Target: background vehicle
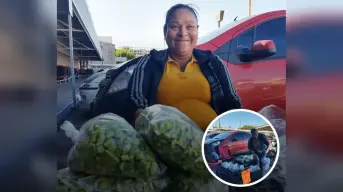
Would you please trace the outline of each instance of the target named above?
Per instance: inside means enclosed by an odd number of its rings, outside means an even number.
[[[133,72],[137,62],[140,58],[137,58],[120,64],[115,68],[108,70],[106,74],[106,78],[100,83],[99,88],[94,104],[94,111],[92,115],[95,116],[104,113],[109,112],[117,114],[126,119],[130,124],[133,120],[134,115],[134,107],[129,97],[128,91],[127,89],[128,83]]]
[[[106,72],[108,71],[104,71],[102,72],[96,73],[87,78],[84,82],[80,87],[79,89],[79,93],[81,97],[81,101],[79,105],[79,107],[81,110],[85,110],[86,112],[91,111],[92,111],[92,104],[98,91],[100,82],[106,77]]]
[[[210,139],[214,137],[220,133],[207,133],[205,139],[205,140]]]
[[[286,62],[285,58],[286,54],[286,28],[285,11],[273,11],[244,19],[222,27],[199,39],[197,48],[205,50],[210,50],[223,59],[229,69],[237,91],[241,97],[244,107],[251,110],[258,111],[263,107],[268,105],[273,104],[285,109],[285,80]],[[129,61],[123,66],[115,70],[109,70],[105,79],[101,84],[96,99],[95,116],[102,113],[111,112],[117,114],[125,118],[128,122],[132,122],[134,113],[132,103],[129,98],[128,92],[126,88],[134,69],[135,65],[139,58]],[[276,45],[276,52],[272,50],[263,50],[260,52],[253,49],[253,43],[259,40],[270,40]],[[262,55],[266,52],[273,53],[268,55]],[[245,60],[249,57],[249,61]]]
[[[206,50],[210,50],[216,54],[226,63],[235,85],[237,92],[241,98],[245,108],[257,111],[271,103],[285,109],[285,93],[286,71],[286,10],[268,12],[243,19],[221,27],[198,40],[198,44],[197,48]],[[254,43],[259,40],[271,40],[275,43],[276,49],[276,53],[270,56],[260,56],[256,57],[256,51],[251,50]],[[245,57],[250,57],[250,60],[244,60]]]
[[[205,148],[209,148],[206,146],[211,145],[213,146],[215,151],[221,158],[228,159],[235,155],[248,152],[248,141],[251,136],[250,132],[240,131],[233,131],[231,132],[227,132],[221,133],[211,139],[206,140],[205,143]]]

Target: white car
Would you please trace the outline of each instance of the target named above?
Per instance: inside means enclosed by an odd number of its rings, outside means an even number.
[[[106,74],[107,70],[106,70],[94,74],[87,78],[81,86],[80,85],[79,92],[81,99],[79,106],[79,109],[83,110],[86,112],[90,112],[92,109],[92,103],[94,100],[98,91],[100,82],[104,79],[106,78]]]

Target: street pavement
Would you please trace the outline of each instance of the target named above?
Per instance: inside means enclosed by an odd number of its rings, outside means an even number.
[[[57,113],[58,113],[62,110],[70,103],[73,101],[72,92],[72,82],[65,82],[67,83],[57,84]],[[83,79],[75,79],[76,90],[76,94],[79,93],[79,88],[83,82],[85,80]]]
[[[64,134],[63,130],[58,130],[56,144],[57,142],[57,149],[58,157],[57,168],[60,169],[66,167],[67,157],[68,152],[69,150],[72,146],[72,141],[68,138]],[[73,101],[72,92],[72,82],[66,82],[68,83],[57,84],[57,109],[56,113],[58,114],[59,113],[64,109]],[[66,120],[68,120],[72,122],[78,130],[81,126],[86,120],[84,117],[83,112],[77,109],[73,109],[70,114],[66,114]],[[84,82],[84,79],[75,79],[76,90],[76,94],[78,94],[80,85]]]

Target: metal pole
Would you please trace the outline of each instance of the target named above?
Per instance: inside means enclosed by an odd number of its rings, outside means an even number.
[[[73,46],[73,42],[72,25],[72,6],[72,2],[73,1],[69,0],[69,6],[68,21],[69,39],[69,46],[70,64],[71,74],[72,84],[72,88],[73,108],[76,108],[76,97],[75,84],[74,67],[74,63]]]
[[[218,28],[220,28],[220,22],[218,22]]]
[[[249,0],[249,16],[251,16],[251,10],[252,0]]]

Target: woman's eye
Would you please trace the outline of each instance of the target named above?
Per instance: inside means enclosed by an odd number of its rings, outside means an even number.
[[[176,26],[171,26],[172,29],[178,29],[180,27]]]

